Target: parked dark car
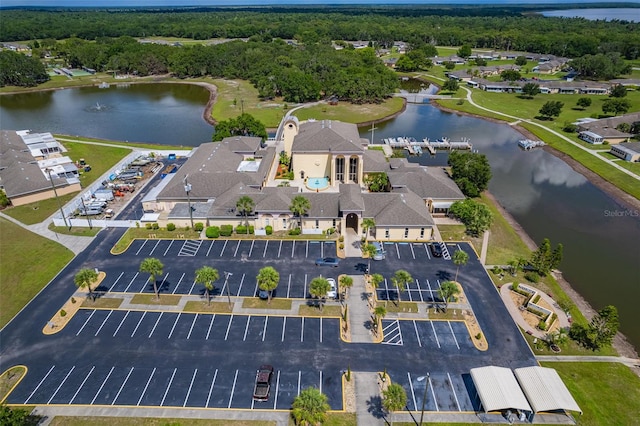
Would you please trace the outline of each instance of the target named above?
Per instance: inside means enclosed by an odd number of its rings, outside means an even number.
[[[320,258],[316,259],[315,264],[317,266],[326,265],[336,267],[338,267],[339,263],[339,259],[331,257],[326,257],[324,258]]]
[[[258,297],[263,300],[267,300],[269,296],[269,292],[266,290],[259,290]]]
[[[253,395],[253,399],[257,401],[267,401],[269,396],[272,376],[273,376],[274,368],[270,365],[262,365],[257,371],[256,376]]]
[[[441,245],[441,243],[431,243],[430,245],[430,249],[433,256],[436,257],[442,257],[443,255],[443,251]]]

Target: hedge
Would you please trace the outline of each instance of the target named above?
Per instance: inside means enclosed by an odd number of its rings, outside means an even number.
[[[233,226],[231,225],[221,225],[220,228],[220,235],[223,236],[227,237],[232,235],[233,231]]]
[[[168,223],[166,227],[167,231],[175,231],[176,227],[177,226],[173,223]]]
[[[201,232],[204,228],[204,224],[200,222],[199,222],[194,225],[194,230],[197,232]]]
[[[218,238],[220,235],[220,228],[216,226],[211,226],[206,228],[206,237],[209,238]]]
[[[296,236],[301,234],[301,232],[302,232],[300,228],[295,228],[290,230],[289,230],[288,234],[292,236]]]
[[[273,227],[271,225],[267,225],[266,227],[265,225],[265,231],[267,235],[271,235],[273,232]]]
[[[247,234],[247,230],[245,225],[240,225],[235,228],[235,233],[238,234]],[[249,234],[253,234],[254,232],[254,227],[255,226],[251,225],[249,227]]]

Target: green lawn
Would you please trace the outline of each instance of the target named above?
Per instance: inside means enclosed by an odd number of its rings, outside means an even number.
[[[340,102],[336,105],[331,105],[323,104],[297,110],[294,114],[301,120],[306,120],[310,118],[318,119],[327,119],[359,124],[387,117],[401,110],[405,101],[398,97],[393,97],[379,104],[373,104],[355,105],[345,102]]]
[[[561,351],[560,353],[555,353],[544,343],[539,340],[534,344],[534,337],[525,333],[521,330],[522,333],[535,355],[547,355],[570,356],[574,355],[583,356],[616,356],[618,355],[614,348],[610,347],[606,347],[599,350],[595,351],[582,347],[576,342],[569,339],[567,343],[563,344],[559,344]]]
[[[218,301],[211,301],[210,304],[205,301],[190,301],[185,304],[183,311],[191,313],[231,313],[233,306],[233,302],[231,308],[226,300],[225,302]],[[216,300],[220,300],[220,296],[214,299]]]
[[[152,305],[178,305],[181,299],[180,295],[159,294],[159,298],[154,294],[135,294],[132,298],[130,302],[131,304]]]
[[[59,209],[59,204],[55,197],[45,200],[14,207],[9,207],[2,212],[27,225],[39,223],[43,221]],[[58,197],[59,201],[63,206],[77,195],[79,193],[76,192]]]
[[[60,134],[54,134],[54,137],[61,139],[67,139],[79,142],[95,142],[101,144],[109,145],[124,146],[134,148],[138,148],[154,150],[168,150],[172,149],[181,150],[190,150],[194,147],[176,146],[155,144],[139,143],[135,143],[122,141],[108,140],[93,138],[73,136],[66,135]],[[63,140],[63,144],[65,143]]]
[[[243,308],[262,309],[285,310],[290,310],[292,306],[292,299],[272,298],[271,302],[257,298],[244,298],[242,305]]]
[[[238,420],[193,419],[175,418],[155,418],[133,417],[108,417],[70,416],[55,416],[49,424],[52,426],[84,426],[88,425],[97,426],[228,426],[272,426],[276,425],[276,421]]]
[[[0,274],[0,327],[4,326],[15,315],[73,258],[73,253],[54,241],[41,237],[14,224],[5,219],[0,218]],[[37,259],[46,259],[46,262],[33,261]]]
[[[92,228],[86,227],[79,227],[75,226],[70,229],[64,226],[54,226],[53,222],[49,224],[48,229],[59,234],[72,235],[76,236],[93,237],[103,229],[98,227],[93,226]]]
[[[575,400],[583,411],[584,415],[575,414],[577,424],[582,426],[611,425],[628,425],[637,424],[640,417],[640,379],[627,367],[621,364],[613,363],[582,363],[544,362],[543,366],[556,369]]]

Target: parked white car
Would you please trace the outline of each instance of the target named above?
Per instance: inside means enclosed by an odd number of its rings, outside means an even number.
[[[337,287],[335,279],[331,278],[327,278],[327,282],[328,281],[330,286],[330,290],[327,292],[327,296],[326,297],[330,299],[336,299],[337,297]]]

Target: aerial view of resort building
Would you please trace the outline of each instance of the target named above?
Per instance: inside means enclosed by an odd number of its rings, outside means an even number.
[[[636,308],[640,278],[640,3],[603,1],[556,5],[516,4],[507,0],[454,2],[270,3],[251,2],[98,0],[87,6],[71,0],[2,0],[0,10],[0,425],[335,425],[510,424],[633,425],[640,419],[640,314]]]

